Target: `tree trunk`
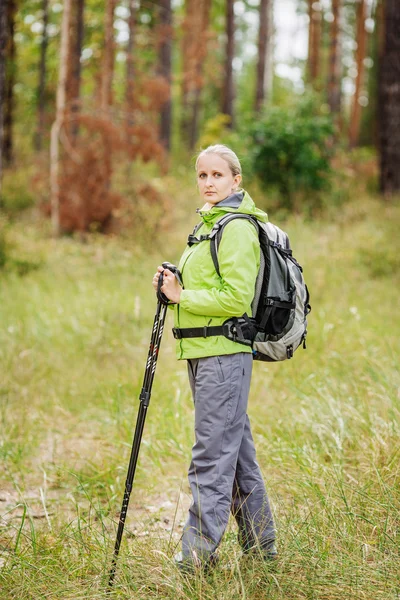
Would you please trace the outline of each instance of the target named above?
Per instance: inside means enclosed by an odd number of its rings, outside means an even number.
[[[271,13],[272,0],[261,0],[259,11],[259,28],[258,53],[256,89],[255,111],[260,114],[266,95],[266,85],[269,80],[268,69],[270,67],[269,52],[271,47],[269,42],[270,32],[271,29],[269,20]]]
[[[227,0],[226,5],[226,34],[227,38],[226,43],[225,78],[222,99],[222,113],[228,115],[230,118],[229,128],[233,128],[234,124],[234,113],[233,109],[234,97],[233,67],[234,49],[234,33],[235,29],[234,20],[234,0]]]
[[[160,0],[160,21],[163,26],[162,33],[162,40],[159,51],[159,72],[164,77],[168,84],[168,97],[160,112],[160,141],[166,150],[170,150],[171,124],[171,58],[172,36],[172,23],[171,0]]]
[[[39,74],[38,93],[38,117],[36,133],[34,137],[34,146],[37,151],[41,150],[43,142],[44,125],[45,115],[45,98],[46,76],[46,59],[48,43],[48,35],[49,5],[49,0],[42,0],[43,26],[43,30],[40,54]]]
[[[129,0],[129,5],[128,28],[129,34],[126,51],[127,56],[126,59],[126,87],[125,96],[127,115],[127,123],[128,127],[132,126],[134,121],[133,116],[134,83],[135,72],[134,67],[134,42],[135,34],[136,12],[136,0]]]
[[[4,164],[11,165],[13,161],[13,128],[14,106],[14,99],[13,90],[15,81],[16,65],[16,48],[14,36],[15,26],[15,19],[17,7],[16,0],[8,0],[7,6],[7,34],[6,57],[6,68],[5,97],[3,123],[4,129],[3,148]]]
[[[80,110],[81,65],[81,55],[83,46],[84,30],[84,0],[75,0],[74,5],[75,13],[72,22],[71,41],[73,41],[71,52],[71,61],[69,78],[70,82],[69,99],[71,114],[71,126],[70,130],[72,139],[71,142],[74,146],[79,130],[79,126],[76,118]]]
[[[182,84],[181,107],[181,136],[192,150],[196,141],[201,100],[201,93],[204,85],[203,70],[203,65],[207,52],[207,33],[209,22],[211,6],[211,0],[186,0],[186,13],[183,26],[184,32],[182,43]]]
[[[331,25],[330,38],[329,61],[328,92],[328,102],[331,112],[335,115],[339,115],[341,108],[341,67],[340,28],[341,6],[342,0],[332,0],[332,6],[333,20]]]
[[[116,0],[106,0],[105,23],[105,44],[103,58],[103,65],[101,87],[101,107],[103,111],[107,111],[112,104],[112,86],[114,70],[114,56],[115,48],[113,27],[114,21],[114,13],[116,4]]]
[[[385,0],[384,17],[384,41],[379,68],[379,103],[380,125],[380,187],[383,194],[388,196],[400,192],[400,59],[400,5],[398,0]]]
[[[356,25],[357,29],[356,36],[357,45],[356,54],[356,63],[357,73],[351,111],[349,135],[349,143],[351,149],[357,145],[359,137],[361,120],[361,105],[359,100],[364,82],[364,60],[366,55],[367,37],[367,33],[365,27],[365,23],[367,16],[367,5],[366,0],[359,0],[357,7],[357,14]]]
[[[7,13],[6,15],[7,7],[6,2],[0,2],[0,195],[1,193],[2,182],[3,146],[3,107],[4,101],[5,79],[5,60],[7,36]]]
[[[206,39],[210,16],[211,6],[211,0],[202,0],[201,10],[200,42],[196,67],[196,87],[193,99],[193,108],[190,131],[190,149],[194,148],[198,135],[198,127],[201,104],[201,95],[204,84],[203,75],[203,62],[206,55]]]
[[[322,32],[322,7],[312,0],[308,0],[309,12],[309,28],[308,51],[308,78],[310,82],[315,87],[317,83],[317,80],[320,74],[320,56]]]
[[[71,8],[72,0],[64,0],[61,30],[59,78],[57,90],[56,107],[56,117],[51,130],[50,161],[50,178],[51,208],[52,228],[53,236],[57,237],[60,233],[59,188],[59,136],[65,115],[68,66],[70,49],[70,36]]]

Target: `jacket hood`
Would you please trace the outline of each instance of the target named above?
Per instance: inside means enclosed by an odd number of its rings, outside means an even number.
[[[258,220],[262,222],[268,222],[268,214],[257,208],[249,193],[243,189],[241,189],[218,203],[208,210],[197,210],[201,217],[204,223],[213,223],[227,213],[240,213],[252,215]]]

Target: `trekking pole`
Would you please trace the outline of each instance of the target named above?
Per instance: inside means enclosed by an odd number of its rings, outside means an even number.
[[[108,591],[110,591],[114,580],[117,561],[125,524],[131,492],[133,484],[147,411],[150,402],[151,392],[164,326],[168,304],[172,304],[166,296],[160,291],[163,284],[163,273],[160,273],[158,284],[157,295],[158,302],[154,321],[145,370],[142,389],[139,398],[140,402],[127,475],[125,485],[125,490],[121,508],[112,564],[109,574]],[[182,285],[181,275],[178,269],[170,263],[163,263],[163,267],[172,271],[179,282]]]

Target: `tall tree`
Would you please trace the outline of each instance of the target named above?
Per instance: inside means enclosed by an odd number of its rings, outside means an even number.
[[[257,74],[256,77],[256,89],[255,108],[256,112],[260,112],[268,91],[266,87],[270,79],[269,75],[267,71],[271,64],[269,54],[271,50],[270,38],[271,26],[270,20],[272,12],[272,6],[273,0],[261,0],[259,8],[259,25],[258,48]]]
[[[7,13],[6,15],[7,7],[6,2],[0,2],[0,193],[1,191],[2,182],[3,146],[3,105],[4,99],[5,77],[5,57],[6,51],[7,29]]]
[[[15,82],[16,66],[16,47],[14,34],[15,32],[15,20],[17,9],[17,4],[16,0],[7,0],[6,6],[7,8],[7,33],[6,56],[5,98],[4,107],[3,125],[4,127],[3,148],[4,164],[11,164],[13,160],[13,132],[14,110],[14,95],[13,91]]]
[[[342,0],[332,0],[332,9],[333,19],[331,24],[330,37],[329,60],[328,91],[328,102],[331,112],[336,115],[340,114],[341,102],[341,66],[340,27]]]
[[[126,51],[126,81],[125,98],[127,114],[127,123],[128,127],[133,124],[133,110],[134,88],[135,69],[134,66],[134,50],[136,15],[136,0],[129,0],[128,5],[129,9],[128,20],[128,37]]]
[[[356,19],[356,63],[357,74],[355,84],[355,91],[353,96],[350,120],[349,139],[349,143],[351,148],[357,145],[359,137],[361,120],[361,111],[362,107],[360,103],[360,97],[364,82],[364,74],[365,70],[364,61],[366,56],[367,38],[367,32],[365,27],[365,23],[367,16],[367,4],[366,0],[358,0]]]
[[[308,63],[307,67],[308,73],[308,79],[313,86],[317,86],[317,81],[320,74],[322,26],[322,6],[320,2],[316,2],[312,0],[308,0],[309,26],[308,51]]]
[[[183,25],[184,33],[182,43],[182,98],[181,102],[182,110],[181,129],[182,137],[192,150],[197,138],[199,115],[201,103],[201,95],[204,85],[203,68],[205,58],[207,54],[207,41],[211,4],[211,0],[187,0],[185,17]]]
[[[222,113],[228,115],[230,118],[229,128],[233,128],[234,124],[234,95],[235,97],[233,74],[234,44],[235,25],[234,20],[234,0],[226,0],[226,47],[225,70],[225,79],[223,87],[222,100]]]
[[[400,192],[400,67],[400,3],[396,0],[385,0],[384,13],[384,40],[379,67],[379,95],[380,139],[380,187],[383,194],[388,195]]]
[[[37,122],[36,132],[34,138],[34,146],[36,150],[40,150],[42,146],[44,129],[45,109],[45,98],[46,76],[46,58],[49,38],[48,35],[49,7],[49,0],[42,0],[42,7],[43,29],[40,52],[39,76],[38,91]]]
[[[171,125],[171,58],[172,36],[172,23],[171,0],[160,0],[160,21],[163,26],[160,33],[162,37],[159,52],[159,72],[166,81],[168,85],[168,97],[161,109],[160,114],[160,140],[163,146],[168,150],[170,149]]]
[[[72,144],[76,143],[76,138],[78,134],[78,124],[76,118],[80,110],[81,65],[81,57],[83,45],[84,31],[84,0],[74,0],[73,10],[73,16],[71,24],[71,49],[70,72],[68,76],[69,87],[68,94],[68,100],[70,107],[72,122],[71,132],[72,138]]]
[[[61,30],[59,76],[57,91],[56,106],[56,117],[51,130],[50,163],[51,208],[52,228],[53,234],[56,238],[60,233],[60,211],[59,166],[59,135],[64,122],[65,114],[67,85],[68,67],[70,51],[70,32],[72,0],[64,0]]]
[[[106,0],[105,21],[105,41],[103,57],[103,62],[101,86],[101,106],[102,110],[108,110],[112,103],[112,86],[114,71],[114,57],[115,51],[114,32],[113,28],[114,24],[114,13],[116,4],[116,0]]]

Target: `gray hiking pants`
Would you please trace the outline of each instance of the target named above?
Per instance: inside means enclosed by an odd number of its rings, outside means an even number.
[[[192,450],[192,458],[188,475],[193,499],[183,533],[182,552],[185,560],[207,560],[219,544],[228,522],[230,511],[234,514],[239,527],[239,542],[245,551],[257,544],[268,549],[275,538],[274,523],[263,479],[258,465],[247,411],[247,407],[253,359],[250,353],[235,354],[188,360],[188,370],[195,408],[195,443]]]

